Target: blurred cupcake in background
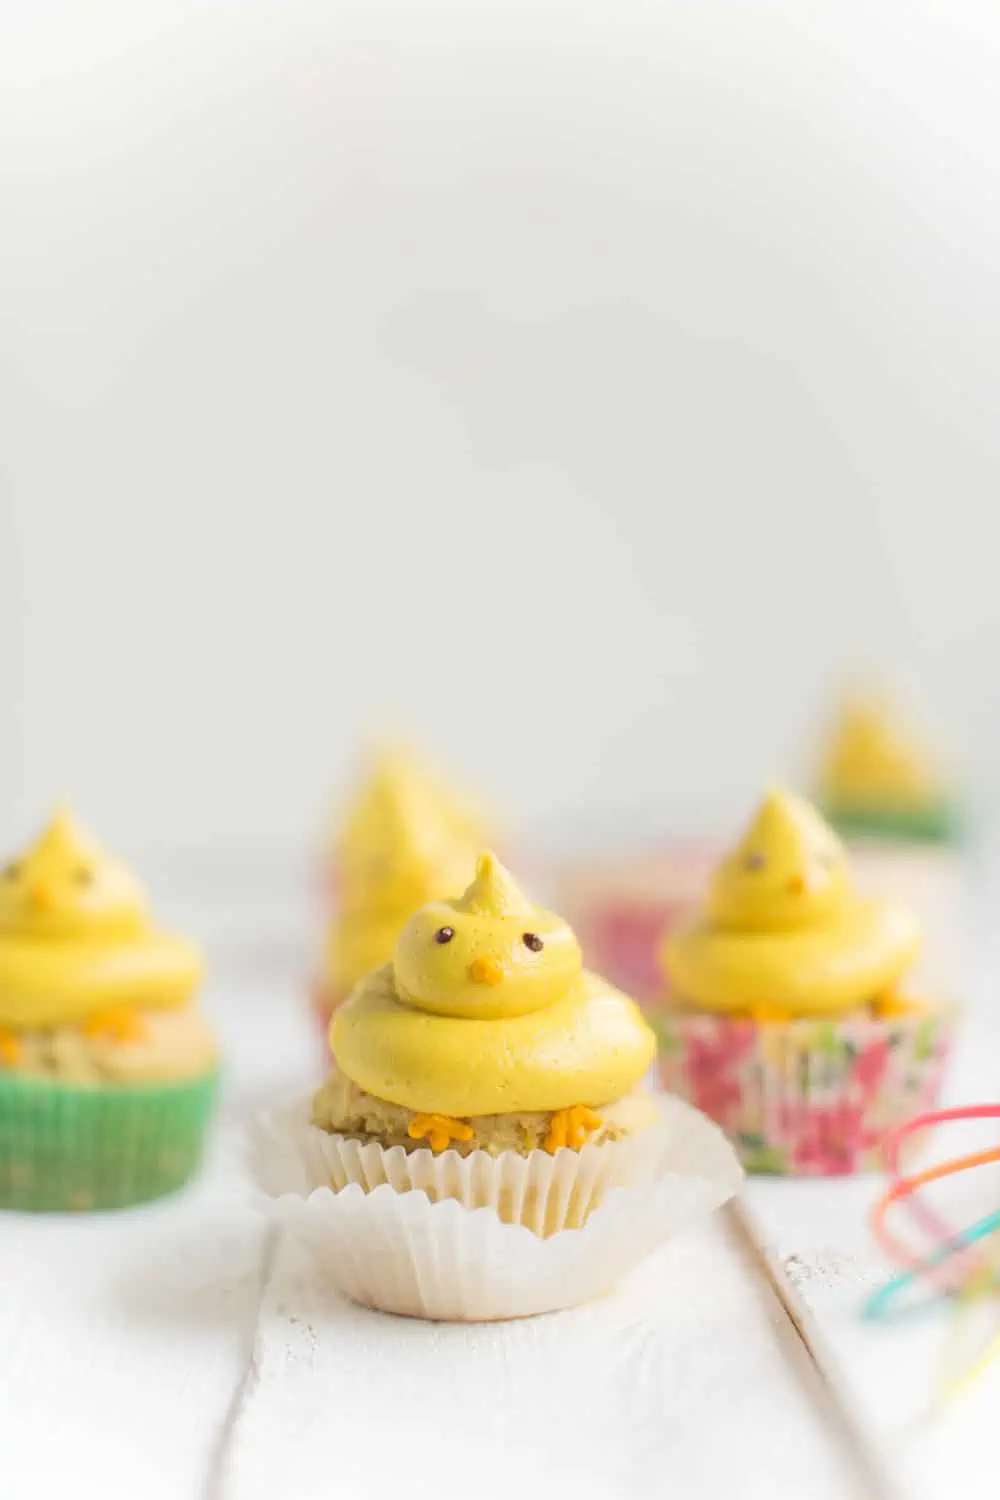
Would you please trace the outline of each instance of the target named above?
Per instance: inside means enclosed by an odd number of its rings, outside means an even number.
[[[751,1170],[812,1174],[837,1174],[878,1167],[887,1131],[935,1103],[954,1028],[954,1008],[944,1000],[909,992],[907,976],[920,950],[920,922],[905,904],[856,893],[842,842],[807,802],[778,788],[766,796],[746,833],[713,875],[703,906],[669,933],[662,948],[667,991],[652,1021],[659,1036],[661,1076],[667,1088],[688,1099],[724,1126]]]
[[[965,821],[956,785],[936,753],[909,726],[883,692],[855,690],[844,698],[821,749],[816,778],[817,797],[825,817],[848,844],[859,887],[874,894],[890,892],[906,901],[920,914],[926,941],[919,972],[929,985],[951,984],[966,968],[968,947],[967,874],[963,848]]]
[[[465,885],[468,871],[482,842],[481,813],[459,793],[451,790],[412,753],[395,749],[378,754],[356,795],[335,838],[330,865],[334,903],[326,931],[320,979],[315,992],[315,1006],[324,1031],[334,1010],[361,979],[390,959],[400,930],[415,908],[430,900],[457,894]]]
[[[0,1207],[32,1210],[107,1209],[155,1198],[180,1187],[196,1170],[216,1089],[218,1052],[211,1031],[191,999],[202,978],[202,959],[191,942],[152,926],[142,892],[130,873],[102,850],[67,811],[59,811],[36,843],[0,872]]]

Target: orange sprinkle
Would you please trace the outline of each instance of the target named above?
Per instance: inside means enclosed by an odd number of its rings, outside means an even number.
[[[548,1153],[552,1154],[562,1147],[579,1150],[589,1132],[598,1128],[602,1123],[602,1117],[586,1106],[577,1105],[553,1113],[543,1147]]]
[[[750,1015],[754,1023],[758,1025],[769,1025],[789,1020],[789,1011],[773,1006],[761,1005],[752,1007]]]
[[[413,1140],[427,1139],[435,1154],[445,1150],[453,1140],[467,1142],[473,1138],[474,1133],[468,1122],[441,1114],[416,1113],[410,1121],[407,1130],[408,1136]]]
[[[918,1002],[911,998],[906,998],[897,991],[887,991],[874,998],[873,1009],[878,1016],[884,1016],[888,1017],[912,1014],[924,1008]]]
[[[120,1043],[132,1042],[144,1040],[147,1035],[147,1028],[141,1016],[132,1008],[126,1006],[108,1007],[93,1014],[84,1021],[82,1029],[85,1035],[94,1039],[105,1039]]]
[[[7,1067],[16,1067],[22,1056],[22,1045],[20,1039],[11,1031],[4,1029],[0,1029],[0,1066]]]

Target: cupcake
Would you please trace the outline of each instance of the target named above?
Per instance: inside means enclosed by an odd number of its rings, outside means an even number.
[[[957,800],[938,759],[882,697],[855,694],[845,699],[822,755],[818,775],[819,800],[826,817],[842,835],[936,844],[957,842],[961,824]]]
[[[475,830],[475,815],[455,796],[446,797],[438,781],[413,757],[391,752],[379,758],[347,817],[336,845],[335,872],[336,907],[327,927],[321,975],[315,994],[315,1006],[325,1033],[331,1013],[365,975],[390,960],[398,933],[415,908],[431,899],[461,891],[481,840]]]
[[[966,878],[962,850],[964,819],[955,788],[937,756],[913,731],[883,696],[857,693],[845,699],[821,755],[817,778],[818,801],[825,816],[847,843],[860,887],[868,892],[905,898],[921,918],[925,939],[920,968],[921,979],[934,987],[951,982],[967,963],[968,933]]]
[[[273,1128],[272,1147],[289,1138],[297,1172],[287,1165],[268,1181],[272,1194],[294,1189],[300,1202],[321,1195],[328,1260],[339,1285],[356,1299],[392,1311],[447,1318],[509,1317],[572,1304],[600,1293],[682,1221],[728,1198],[740,1179],[734,1156],[714,1127],[678,1101],[660,1101],[644,1087],[657,1042],[635,1003],[583,968],[579,944],[564,920],[530,902],[491,853],[478,858],[474,881],[460,898],[422,905],[399,933],[392,961],[368,976],[334,1015],[330,1029],[332,1069],[297,1129],[293,1118]]]
[[[530,902],[489,852],[478,859],[475,879],[460,899],[425,904],[408,920],[396,943],[393,961],[368,977],[334,1016],[329,1035],[334,1068],[313,1102],[313,1124],[331,1135],[408,1153],[456,1151],[460,1156],[547,1153],[618,1141],[654,1122],[656,1105],[641,1082],[655,1057],[656,1038],[632,1001],[583,969],[579,944],[566,922]]]
[[[662,952],[668,991],[654,1022],[661,1044],[660,1070],[666,1087],[688,1098],[724,1126],[752,1170],[831,1175],[879,1167],[885,1134],[906,1119],[934,1105],[955,1022],[950,1006],[909,993],[904,985],[920,949],[919,924],[908,907],[890,900],[865,898],[853,889],[844,847],[812,806],[786,791],[774,790],[766,797],[741,841],[716,870],[703,907],[667,936]]]
[[[217,1060],[214,1038],[191,999],[203,973],[199,952],[186,940],[152,927],[141,890],[129,872],[100,848],[67,811],[58,812],[37,842],[0,872],[0,1207],[39,1210],[116,1208],[177,1190],[195,1172],[216,1088]]]

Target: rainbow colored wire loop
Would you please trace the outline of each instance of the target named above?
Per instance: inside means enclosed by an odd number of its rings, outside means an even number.
[[[906,1123],[888,1138],[885,1152],[891,1184],[873,1210],[872,1227],[881,1245],[904,1269],[870,1297],[865,1307],[865,1316],[874,1320],[887,1317],[901,1294],[920,1280],[928,1280],[940,1290],[966,1295],[997,1287],[996,1256],[970,1252],[1000,1230],[1000,1210],[986,1215],[972,1225],[956,1231],[919,1195],[922,1187],[972,1169],[1000,1161],[1000,1146],[949,1160],[912,1175],[900,1175],[899,1164],[903,1146],[910,1137],[943,1124],[960,1121],[1000,1119],[1000,1104],[968,1106],[923,1114]],[[938,1241],[930,1250],[917,1254],[887,1226],[888,1213],[896,1205],[905,1206],[921,1229]]]

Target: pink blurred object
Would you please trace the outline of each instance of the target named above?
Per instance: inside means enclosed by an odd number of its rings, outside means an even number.
[[[711,842],[674,841],[622,855],[582,859],[564,868],[559,875],[555,906],[572,923],[583,948],[586,963],[641,1002],[650,1003],[663,994],[664,984],[657,955],[664,936],[702,897],[719,852]]]

